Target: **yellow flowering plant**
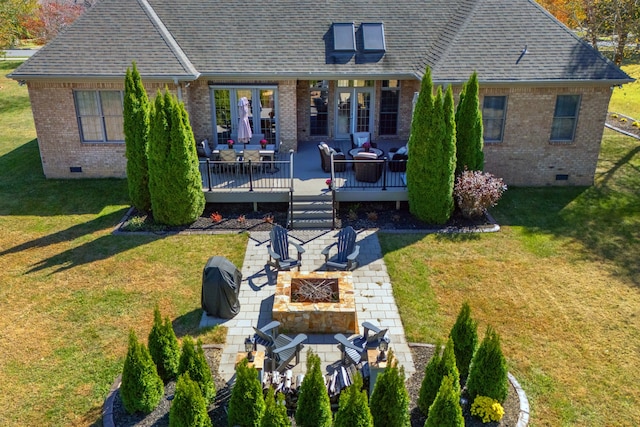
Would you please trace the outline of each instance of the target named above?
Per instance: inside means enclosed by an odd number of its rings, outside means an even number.
[[[496,400],[486,396],[482,396],[478,395],[473,402],[471,409],[471,414],[480,418],[481,418],[483,423],[487,423],[493,421],[497,422],[501,420],[504,415],[504,409],[500,403]]]

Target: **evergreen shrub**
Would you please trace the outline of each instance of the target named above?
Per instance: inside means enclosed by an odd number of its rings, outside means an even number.
[[[288,416],[283,393],[277,393],[276,397],[274,387],[269,387],[265,401],[266,408],[263,417],[262,416],[260,427],[287,427],[291,426],[291,422]]]
[[[177,381],[174,398],[171,404],[169,415],[169,427],[211,427],[212,423],[207,411],[207,404],[196,382],[190,379],[188,372],[180,376]]]
[[[329,397],[325,385],[321,369],[321,362],[319,357],[310,349],[307,356],[307,371],[300,388],[295,415],[296,425],[299,427],[330,427],[332,424],[332,415]]]
[[[162,380],[157,373],[155,365],[146,347],[138,341],[136,335],[132,329],[129,336],[129,345],[123,368],[121,384],[119,391],[125,409],[130,413],[140,412],[145,413],[150,413],[158,405],[164,394],[164,388]]]
[[[405,384],[405,375],[403,367],[398,367],[397,361],[394,359],[393,352],[389,351],[387,365],[385,369],[378,377],[375,384],[373,392],[370,398],[370,408],[375,427],[406,427],[410,426],[410,418],[408,409],[410,400]]]
[[[509,384],[507,364],[501,349],[500,339],[498,334],[490,325],[487,329],[485,336],[473,357],[468,378],[466,385],[469,396],[474,401],[477,396],[487,396],[501,403],[507,398]]]
[[[182,353],[180,357],[178,371],[179,374],[189,373],[190,378],[198,384],[205,400],[209,404],[215,399],[216,391],[212,373],[207,362],[200,339],[195,345],[193,338],[186,336],[183,340]]]
[[[476,349],[478,340],[477,331],[477,323],[471,317],[471,310],[468,302],[465,302],[461,308],[455,323],[451,329],[450,336],[454,343],[454,349],[456,362],[460,375],[462,381],[465,381],[469,371],[469,367],[474,353]]]
[[[228,413],[228,424],[230,427],[234,426],[251,427],[259,427],[266,407],[262,390],[262,385],[259,379],[257,370],[253,367],[248,366],[248,362],[246,358],[240,362],[236,368],[236,381],[232,390]]]
[[[352,384],[341,392],[339,400],[339,407],[335,416],[334,427],[373,427],[373,419],[368,405],[367,392],[362,389],[363,385],[363,379],[358,372],[355,376]]]
[[[165,383],[173,379],[177,376],[180,356],[180,346],[170,321],[168,317],[162,322],[160,311],[156,304],[154,311],[154,321],[148,339],[149,352],[156,366],[158,373]]]
[[[479,103],[479,86],[476,73],[475,71],[464,85],[461,93],[455,116],[456,124],[456,142],[457,148],[456,175],[460,174],[465,169],[482,171],[484,166],[482,114]]]
[[[417,404],[419,409],[423,414],[428,415],[429,409],[435,399],[439,389],[443,376],[442,367],[441,344],[439,341],[435,347],[433,355],[427,364],[424,371],[424,376],[422,381]]]
[[[429,410],[429,414],[424,425],[426,427],[465,427],[464,419],[460,405],[460,393],[455,386],[456,380],[447,375],[443,379],[436,397]]]
[[[127,184],[132,205],[140,211],[146,212],[151,209],[151,200],[150,196],[147,152],[150,127],[150,103],[135,62],[132,63],[132,71],[127,67],[125,78],[123,108],[123,126],[125,138],[125,153],[127,160]]]

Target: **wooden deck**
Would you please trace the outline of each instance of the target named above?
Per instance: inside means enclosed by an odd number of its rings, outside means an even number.
[[[273,162],[267,161],[252,165],[228,164],[210,161],[200,161],[200,167],[203,189],[207,202],[218,203],[261,202],[290,202],[292,195],[318,195],[327,193],[326,179],[333,177],[322,170],[317,144],[312,142],[300,143],[296,153],[280,153]],[[347,156],[344,172],[334,172],[333,178],[335,202],[384,201],[408,201],[404,172],[391,172],[385,159],[389,148],[402,146],[404,143],[378,143],[378,147],[386,153],[379,162],[382,169],[381,177],[376,182],[365,182],[356,180],[351,158]],[[340,148],[347,154],[351,144],[347,142],[329,144]]]

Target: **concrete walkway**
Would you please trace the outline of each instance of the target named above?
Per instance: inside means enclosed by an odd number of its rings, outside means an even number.
[[[267,247],[269,240],[269,232],[252,232],[246,251],[242,271],[243,279],[239,294],[241,310],[237,316],[229,320],[210,317],[203,314],[200,327],[222,324],[228,328],[227,340],[219,368],[220,373],[227,381],[232,380],[237,353],[244,351],[244,339],[255,334],[251,326],[263,326],[272,320],[272,311],[276,279],[276,274],[266,263],[268,258]],[[353,273],[356,307],[359,324],[369,321],[383,328],[389,328],[390,345],[408,377],[415,371],[410,351],[406,341],[403,327],[393,295],[389,276],[382,258],[381,248],[375,231],[365,230],[358,234],[358,244],[360,245],[359,266]],[[305,249],[302,259],[302,271],[313,271],[322,269],[324,257],[320,254],[323,248],[335,241],[336,230],[291,230],[289,236],[299,241]],[[306,357],[309,347],[320,356],[324,373],[330,373],[341,358],[333,334],[311,335],[307,334],[309,338],[301,355],[301,361],[293,370],[295,375],[306,372]]]

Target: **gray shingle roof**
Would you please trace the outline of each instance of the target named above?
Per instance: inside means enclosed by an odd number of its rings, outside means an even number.
[[[480,82],[521,82],[578,80],[629,81],[629,77],[571,33],[531,0],[324,0],[269,0],[102,0],[66,31],[13,73],[14,79],[43,75],[117,77],[135,60],[143,78],[164,76],[190,80],[200,74],[211,77],[250,78],[420,78],[427,66],[432,67],[434,81],[465,81],[473,70],[478,70]],[[357,54],[335,58],[331,52],[331,23],[353,21],[357,26],[364,22],[384,22],[387,51],[383,56]],[[527,45],[527,53],[518,61],[521,50]]]

